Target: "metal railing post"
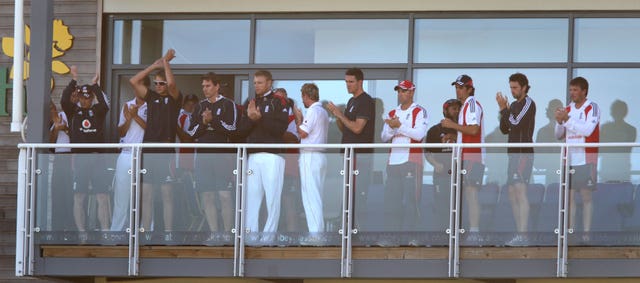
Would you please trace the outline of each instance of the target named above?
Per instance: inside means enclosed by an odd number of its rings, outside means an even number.
[[[235,223],[232,232],[234,235],[234,276],[239,277],[244,277],[245,250],[245,240],[246,233],[245,228],[244,209],[246,202],[245,198],[246,194],[247,162],[248,163],[247,149],[245,147],[237,148],[236,169],[233,171],[236,176],[236,198],[235,202],[236,204]]]
[[[29,275],[28,272],[28,251],[27,246],[28,240],[27,236],[28,232],[27,230],[28,224],[27,219],[29,219],[28,204],[28,193],[27,184],[29,183],[30,171],[28,159],[30,148],[21,148],[19,153],[18,164],[17,197],[16,231],[16,241],[15,274],[17,277]]]
[[[134,146],[131,150],[130,170],[128,172],[130,175],[130,183],[131,187],[130,194],[130,209],[129,226],[126,231],[129,235],[129,255],[128,276],[139,276],[139,266],[140,260],[139,256],[140,234],[141,208],[141,184],[140,180],[141,160],[141,152],[140,147]]]
[[[28,202],[27,200],[28,205],[27,209],[28,213],[27,238],[28,239],[27,254],[28,259],[24,262],[28,263],[27,270],[26,274],[30,275],[34,275],[34,251],[35,245],[34,232],[37,232],[34,230],[35,218],[35,211],[36,189],[34,185],[36,178],[36,171],[39,171],[39,169],[35,169],[37,160],[35,152],[36,150],[35,148],[31,148],[28,155],[29,167],[29,171],[28,173],[29,179],[27,183]]]
[[[353,178],[354,180],[353,148],[344,148],[343,169],[340,173],[343,177],[343,183],[344,187],[343,191],[342,222],[339,232],[341,236],[341,277],[346,278],[351,277],[352,259],[352,233],[358,233],[353,228],[352,220],[354,220],[355,214],[353,210]]]
[[[573,232],[569,228],[569,214],[570,209],[569,205],[570,191],[569,186],[570,162],[569,149],[566,145],[561,148],[560,165],[559,173],[560,175],[559,195],[558,226],[555,231],[558,235],[558,247],[557,270],[557,277],[567,277],[568,241],[568,235]]]
[[[450,206],[449,237],[449,277],[459,277],[460,272],[459,268],[460,262],[460,238],[464,231],[461,227],[461,196],[462,192],[461,183],[461,147],[455,146],[452,151],[451,179],[450,198]]]

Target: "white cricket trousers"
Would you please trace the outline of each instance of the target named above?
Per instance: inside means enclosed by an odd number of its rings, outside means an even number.
[[[324,231],[323,201],[322,199],[327,166],[327,160],[325,154],[322,152],[306,151],[308,152],[301,151],[299,160],[299,164],[301,185],[301,196],[309,231],[311,233]]]
[[[283,185],[285,161],[284,158],[276,154],[263,152],[249,154],[247,169],[253,172],[247,175],[246,204],[246,209],[245,226],[251,232],[259,232],[259,215],[263,196],[265,197],[265,201],[267,208],[268,216],[264,227],[263,232],[277,232],[281,206],[281,194]]]
[[[114,201],[112,222],[111,227],[111,231],[124,231],[129,225],[130,207],[131,185],[131,176],[128,172],[131,168],[131,151],[122,151],[118,157],[116,167],[113,186],[114,190]]]

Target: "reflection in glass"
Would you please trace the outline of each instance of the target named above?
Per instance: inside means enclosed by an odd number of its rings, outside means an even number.
[[[580,62],[640,62],[640,53],[636,52],[640,49],[640,39],[636,35],[640,30],[640,18],[580,18],[575,20],[575,61]]]
[[[568,26],[568,19],[560,19],[546,18],[544,19],[422,19],[416,20],[415,47],[414,61],[422,63],[456,63],[507,62],[567,62]]]
[[[116,20],[114,23],[113,64],[151,64],[170,48],[176,49],[176,57],[171,63],[178,64],[245,64],[249,62],[249,42],[250,20]]]
[[[597,103],[601,112],[600,124],[601,128],[600,142],[627,141],[638,141],[636,128],[640,127],[640,111],[625,111],[625,104],[631,109],[639,100],[638,96],[629,94],[637,92],[636,78],[640,77],[640,69],[633,69],[575,69],[575,76],[581,76],[587,79],[589,83],[588,99]],[[609,163],[613,160],[604,160],[603,155],[599,155],[599,180],[604,182],[619,181],[627,181],[627,172],[630,172],[629,180],[636,184],[640,183],[640,159],[629,159],[629,169],[625,168],[627,166],[626,159],[618,159],[623,157],[625,152],[620,149],[611,149],[619,155],[610,156],[624,162],[620,163]],[[633,148],[630,152],[635,153],[640,152],[638,148]],[[601,149],[606,152],[610,149]]]
[[[163,55],[170,47],[176,50],[176,58],[171,62],[174,64],[245,64],[249,62],[249,42],[250,20],[164,20],[162,39],[162,51]]]
[[[535,158],[534,165],[535,170],[541,175],[542,179],[538,179],[538,182],[547,185],[557,181],[559,177],[558,171],[560,168],[560,156],[554,157],[550,154],[552,153],[560,154],[560,148],[544,147],[544,148],[535,148],[535,153],[549,153],[548,158]],[[545,110],[545,115],[548,120],[545,125],[539,128],[534,141],[537,143],[554,143],[559,142],[555,136],[555,124],[556,126],[555,113],[556,109],[564,107],[564,103],[559,99],[553,99],[548,101]],[[538,111],[539,114],[542,111]]]
[[[381,63],[407,63],[408,45],[408,21],[404,19],[397,19],[355,20],[356,19],[328,20],[258,20],[256,26],[256,63]]]
[[[442,105],[446,100],[456,98],[455,89],[451,84],[459,74],[468,74],[474,81],[476,99],[481,103],[483,109],[485,133],[490,134],[485,137],[485,142],[506,142],[505,136],[499,132],[499,109],[495,100],[496,92],[500,91],[509,97],[509,102],[513,101],[510,95],[508,78],[512,73],[521,72],[528,77],[531,87],[528,95],[535,101],[536,105],[547,105],[553,100],[565,100],[566,94],[566,69],[417,69],[414,74],[416,87],[415,101],[426,109],[430,117],[429,127],[436,124],[442,119]],[[500,182],[506,174],[505,166],[506,158],[504,154],[499,154],[493,158],[486,161],[487,169],[485,183],[493,183]],[[544,125],[550,123],[550,119],[539,113],[536,116],[536,130],[539,134]],[[559,159],[553,159],[557,165],[535,165],[535,171],[558,167]],[[547,184],[550,182],[544,180],[544,175],[534,175],[534,182]],[[488,153],[498,153],[504,149],[487,149]],[[554,119],[550,134],[554,140],[549,142],[558,142],[553,135]],[[425,168],[426,171],[432,168]]]
[[[142,30],[142,20],[114,20],[113,55],[113,64],[140,64],[140,57]]]
[[[470,232],[465,227],[469,227],[468,220],[469,215],[465,212],[461,213],[463,227],[468,231],[462,236],[461,245],[472,246],[551,246],[557,244],[557,235],[553,232],[557,225],[558,209],[558,189],[559,175],[555,178],[549,186],[531,181],[526,186],[525,191],[529,209],[523,222],[527,225],[519,232],[514,215],[521,214],[515,210],[521,209],[521,206],[514,206],[514,192],[510,191],[506,170],[499,182],[484,184],[478,192],[477,198],[480,206],[480,219],[479,232],[475,233]],[[490,164],[492,159],[508,157],[507,153],[487,153],[485,161]],[[527,154],[527,158],[538,159],[549,158],[558,159],[557,154],[541,154],[535,153],[534,157]],[[463,199],[462,210],[466,212],[467,204]],[[535,180],[535,172],[530,180]],[[468,196],[464,193],[463,198]]]
[[[128,235],[123,232],[109,232],[109,223],[111,219],[110,200],[111,185],[117,154],[98,154],[94,153],[82,154],[59,153],[55,154],[39,153],[37,157],[37,168],[41,170],[43,174],[38,174],[35,181],[36,197],[36,226],[40,230],[35,239],[37,243],[46,244],[70,244],[119,245],[128,243]]]

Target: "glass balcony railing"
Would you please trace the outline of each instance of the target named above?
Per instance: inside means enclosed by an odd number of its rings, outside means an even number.
[[[597,144],[600,153],[588,156],[586,166],[577,154],[587,145],[545,144],[412,144],[407,162],[388,157],[391,144],[335,144],[319,145],[175,144],[168,150],[161,144],[134,144],[125,146],[114,144],[88,145],[20,144],[16,272],[20,275],[64,276],[97,274],[92,264],[101,263],[104,276],[180,276],[180,265],[202,267],[201,273],[183,276],[361,277],[436,278],[447,277],[500,277],[512,274],[528,277],[580,277],[588,273],[593,264],[636,264],[640,258],[632,256],[640,246],[640,197],[636,196],[640,179],[638,144]],[[51,153],[50,148],[67,146],[83,153]],[[483,147],[487,154],[474,156],[465,152],[468,147]],[[524,268],[504,273],[503,259]],[[524,146],[535,149],[530,153],[506,153]],[[605,247],[601,258],[588,249]],[[640,272],[631,267],[622,276]],[[613,248],[623,248],[619,255],[612,255]],[[387,271],[395,266],[405,268],[401,271]],[[621,276],[604,272],[601,276]]]

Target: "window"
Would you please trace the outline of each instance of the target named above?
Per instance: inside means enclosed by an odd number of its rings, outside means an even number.
[[[415,48],[414,61],[422,63],[461,63],[510,62],[567,62],[568,26],[568,19],[547,19],[421,19],[416,21],[415,30]]]
[[[575,61],[580,62],[640,62],[640,39],[638,36],[640,29],[640,18],[584,18],[575,20]]]
[[[261,20],[257,21],[256,44],[256,63],[407,63],[408,53],[408,20],[404,19],[387,19],[365,20],[344,19],[342,20]]]

